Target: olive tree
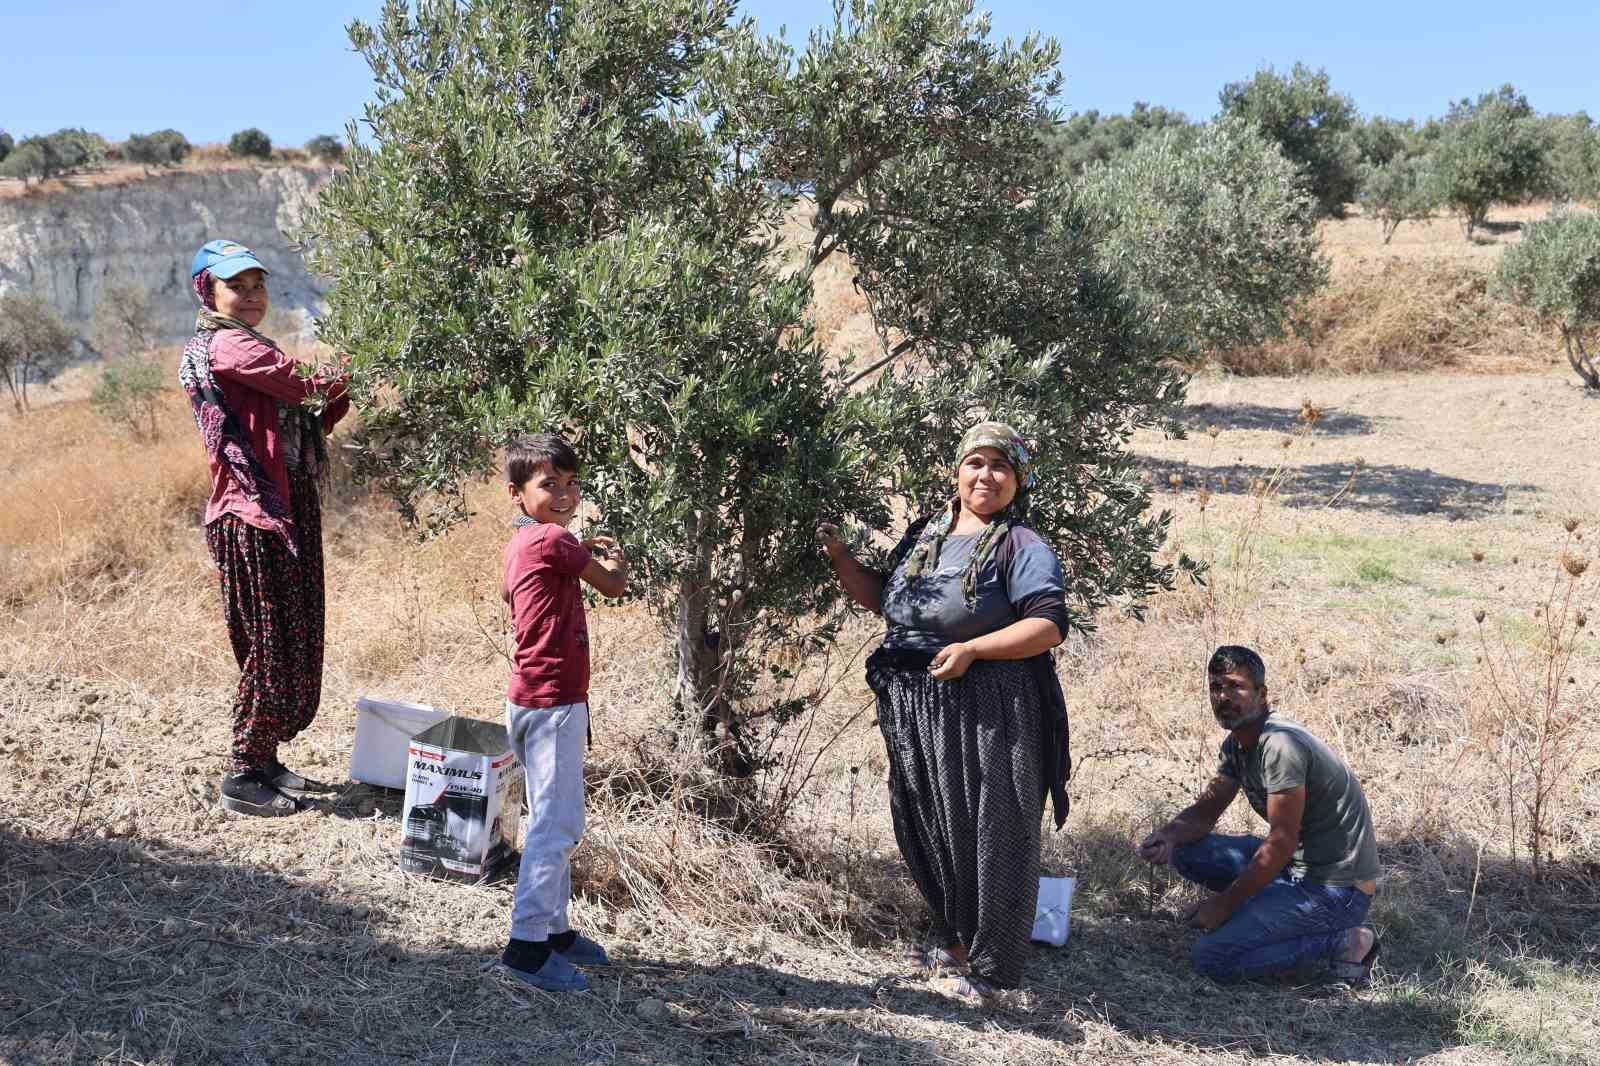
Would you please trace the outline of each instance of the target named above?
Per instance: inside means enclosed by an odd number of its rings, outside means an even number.
[[[1343,217],[1346,204],[1355,198],[1361,152],[1355,133],[1360,118],[1351,97],[1332,90],[1327,73],[1296,63],[1289,75],[1281,74],[1269,67],[1257,71],[1251,80],[1227,84],[1219,95],[1222,115],[1252,120],[1299,167],[1320,213],[1337,218]]]
[[[238,158],[269,159],[272,154],[272,143],[270,137],[259,128],[251,127],[235,132],[228,142],[228,154]]]
[[[1360,201],[1366,213],[1380,221],[1384,245],[1389,244],[1399,225],[1406,221],[1421,221],[1430,218],[1439,203],[1437,188],[1425,157],[1398,157],[1387,163],[1373,165],[1364,169],[1360,193]]]
[[[190,143],[180,131],[168,128],[147,134],[131,134],[122,147],[126,158],[132,161],[154,166],[172,166],[183,162],[193,149]]]
[[[1509,246],[1501,257],[1495,273],[1496,293],[1532,310],[1559,328],[1567,360],[1589,390],[1600,391],[1600,371],[1593,348],[1600,333],[1600,216],[1587,212],[1557,210],[1544,220],[1528,225],[1520,243]]]
[[[1482,225],[1492,204],[1519,204],[1547,190],[1549,136],[1524,96],[1508,84],[1495,92],[1455,103],[1439,127],[1437,143],[1431,154],[1437,196],[1460,216],[1467,238]]]
[[[337,137],[327,134],[323,134],[314,137],[307,141],[304,147],[305,151],[314,157],[325,162],[337,162],[342,159],[344,152],[344,145]]]
[[[1082,179],[1079,197],[1104,235],[1097,245],[1099,257],[1136,295],[1148,329],[1162,336],[1163,346],[1191,358],[1272,339],[1284,332],[1285,314],[1326,281],[1328,266],[1320,254],[1315,224],[1316,205],[1298,181],[1296,168],[1252,122],[1226,117],[1201,128],[1190,140],[1157,135],[1113,162],[1089,168]]]
[[[364,410],[357,469],[386,483],[407,519],[440,530],[465,514],[464,480],[491,473],[495,446],[516,431],[560,429],[575,438],[604,527],[628,545],[635,585],[672,634],[686,738],[712,738],[733,767],[741,722],[782,720],[805,702],[771,681],[788,678],[772,647],[825,652],[835,635],[837,594],[810,535],[819,516],[850,522],[860,535],[889,529],[898,504],[922,508],[946,496],[956,434],[978,415],[1005,417],[1042,443],[1033,522],[1066,560],[1077,624],[1111,599],[1138,600],[1173,578],[1152,556],[1165,534],[1123,445],[1137,428],[1163,422],[1184,384],[1125,282],[1097,260],[1098,225],[1059,178],[1038,138],[1059,83],[1053,42],[996,43],[969,0],[846,0],[801,49],[732,20],[732,0],[427,0],[387,4],[381,22],[350,30],[377,81],[365,139],[350,138],[346,170],[323,192],[310,234],[313,266],[335,280],[321,337],[353,358],[355,398]],[[814,271],[834,256],[848,258],[878,330],[871,348],[835,358],[818,342],[809,319]],[[785,255],[779,235],[797,215],[811,227],[800,255]]]
[[[1550,183],[1552,195],[1561,201],[1580,201],[1600,199],[1600,129],[1584,111],[1546,119],[1551,143],[1550,168]]]
[[[71,361],[78,336],[48,301],[30,294],[13,292],[0,295],[0,373],[4,376],[16,410],[20,413],[28,409],[28,386],[31,381],[48,381]]]
[[[1141,102],[1135,103],[1131,113],[1105,115],[1093,109],[1075,114],[1069,119],[1052,125],[1044,134],[1046,146],[1056,157],[1064,171],[1075,175],[1095,163],[1109,160],[1130,150],[1151,135],[1170,130],[1191,131],[1194,127],[1183,113]]]

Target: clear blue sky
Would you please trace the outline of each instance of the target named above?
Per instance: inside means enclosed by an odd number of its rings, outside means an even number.
[[[1451,100],[1513,82],[1541,112],[1600,111],[1600,6],[1595,0],[1542,0],[1488,3],[1477,0],[1350,0],[1346,3],[1222,2],[1073,3],[1069,0],[991,0],[996,33],[1018,37],[1035,29],[1061,42],[1066,86],[1060,103],[1069,110],[1124,111],[1140,98],[1205,118],[1215,111],[1218,88],[1269,64],[1285,69],[1298,60],[1326,68],[1336,89],[1351,95],[1364,113],[1417,118],[1442,113]],[[344,28],[353,17],[375,18],[379,0],[275,0],[265,3],[206,0],[0,0],[0,126],[18,136],[81,125],[113,139],[171,125],[199,143],[221,141],[245,126],[260,126],[279,144],[298,145],[320,132],[338,133],[369,96],[370,78],[362,60],[350,51]],[[770,31],[784,24],[795,43],[832,12],[827,0],[748,0],[744,9]]]

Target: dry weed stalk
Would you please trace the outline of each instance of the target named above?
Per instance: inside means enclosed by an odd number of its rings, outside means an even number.
[[[1532,880],[1544,880],[1563,790],[1582,756],[1584,743],[1595,718],[1598,684],[1580,687],[1572,670],[1580,636],[1584,634],[1594,591],[1583,581],[1589,562],[1573,552],[1579,536],[1577,520],[1569,519],[1563,524],[1567,535],[1544,600],[1535,613],[1543,625],[1536,647],[1520,647],[1507,636],[1503,625],[1498,628],[1497,639],[1491,641],[1485,627],[1485,611],[1474,612],[1479,635],[1483,681],[1472,719],[1474,742],[1504,793],[1503,811],[1513,864],[1518,861],[1519,844],[1526,843]]]
[[[1257,607],[1259,578],[1258,543],[1269,503],[1276,501],[1292,478],[1291,452],[1311,439],[1324,412],[1306,398],[1297,417],[1298,425],[1291,435],[1284,437],[1276,464],[1265,474],[1252,480],[1249,490],[1250,502],[1247,512],[1213,542],[1209,516],[1210,486],[1202,485],[1198,490],[1203,571],[1206,576],[1202,629],[1207,643],[1206,652],[1218,645],[1244,639],[1241,635],[1245,619]],[[1214,425],[1207,430],[1211,440],[1206,462],[1209,467],[1219,436]],[[1357,466],[1350,476],[1352,484],[1361,467]]]

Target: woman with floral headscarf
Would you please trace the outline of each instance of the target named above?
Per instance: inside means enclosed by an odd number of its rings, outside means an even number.
[[[201,305],[194,334],[183,350],[179,373],[208,454],[212,488],[204,519],[207,543],[219,573],[230,639],[242,674],[232,709],[232,744],[220,787],[220,805],[238,813],[262,816],[289,815],[300,809],[299,801],[322,789],[282,765],[278,748],[309,725],[320,703],[323,658],[324,594],[320,504],[316,480],[327,464],[325,435],[349,409],[343,378],[308,374],[273,341],[258,331],[268,308],[266,269],[249,249],[229,240],[205,243],[191,264],[194,292]]]
[[[863,606],[884,616],[888,632],[866,665],[888,754],[891,812],[897,843],[932,917],[929,941],[911,953],[925,969],[966,970],[954,987],[962,997],[982,999],[1019,983],[1033,925],[1039,882],[1040,825],[1045,794],[1053,796],[1058,828],[1066,816],[1066,711],[1050,652],[1067,633],[1062,567],[1052,549],[1025,524],[1030,455],[1015,430],[999,422],[983,422],[966,432],[956,459],[955,494],[948,507],[913,524],[892,555],[888,574],[861,565],[828,522],[818,526],[818,537],[844,590]]]

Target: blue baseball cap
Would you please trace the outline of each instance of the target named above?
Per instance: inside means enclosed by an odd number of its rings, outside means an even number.
[[[248,248],[234,241],[219,239],[208,242],[199,249],[192,262],[191,278],[208,269],[214,277],[224,279],[230,278],[245,270],[260,269],[265,273],[270,273]]]

